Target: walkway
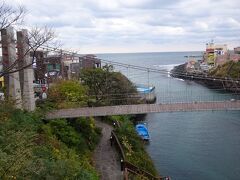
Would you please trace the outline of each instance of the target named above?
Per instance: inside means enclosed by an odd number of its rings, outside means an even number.
[[[190,111],[197,111],[220,110],[240,110],[240,100],[236,101],[230,101],[208,102],[201,102],[183,103],[161,104],[149,104],[127,105],[112,106],[94,107],[77,108],[69,109],[62,109],[49,112],[46,116],[46,119],[65,118],[85,117],[94,116],[94,117],[99,116],[117,115],[130,114],[138,114],[166,112]]]
[[[110,143],[109,139],[113,128],[109,125],[99,120],[96,120],[96,125],[101,128],[102,128],[102,137],[95,151],[94,156],[94,160],[96,169],[98,170],[101,175],[101,180],[122,180],[122,174],[120,168],[120,163],[117,157],[118,157],[118,155],[115,150],[115,148],[110,145]]]

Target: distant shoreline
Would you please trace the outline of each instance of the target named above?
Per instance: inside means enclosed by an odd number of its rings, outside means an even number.
[[[186,63],[176,66],[171,70],[170,75],[171,77],[178,78],[185,80],[190,80],[207,87],[210,89],[225,90],[223,91],[229,92],[240,93],[240,88],[236,87],[235,83],[233,82],[225,82],[217,80],[207,79],[205,79],[195,78],[199,75],[205,76],[207,74],[199,73],[195,73],[187,72],[185,66],[186,68]],[[187,73],[187,77],[186,75]]]
[[[107,54],[146,54],[150,53],[148,54],[153,53],[185,53],[194,52],[192,53],[197,52],[204,52],[204,50],[201,50],[197,51],[162,51],[146,52],[112,52],[96,53],[85,53],[81,55],[92,54],[98,55]]]

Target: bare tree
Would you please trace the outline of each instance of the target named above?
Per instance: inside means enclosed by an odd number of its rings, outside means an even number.
[[[14,73],[29,67],[32,66],[35,61],[36,53],[39,49],[40,48],[44,46],[49,46],[56,47],[56,49],[59,45],[58,41],[55,40],[55,34],[53,30],[51,28],[45,27],[43,28],[35,27],[31,29],[30,30],[28,34],[28,35],[24,41],[28,46],[28,48],[23,50],[23,54],[19,55],[12,63],[6,66],[4,63],[5,67],[1,72],[0,70],[0,77],[5,75],[8,74]],[[27,63],[29,64],[25,64],[24,65],[23,60],[24,57],[29,55],[31,52],[31,62]]]
[[[58,42],[54,41],[55,37],[55,33],[54,32],[51,28],[45,27],[42,28],[36,27],[30,29],[27,38],[25,39],[24,40],[28,47],[27,49],[24,49],[23,54],[22,54],[15,59],[12,63],[7,65],[3,64],[4,65],[4,69],[0,70],[0,77],[4,76],[4,75],[13,73],[24,69],[31,66],[34,63],[35,57],[37,50],[43,46],[51,46],[56,47],[56,48],[60,46]],[[0,5],[0,30],[1,32],[10,27],[10,26],[22,24],[26,10],[23,6],[14,7],[10,5],[6,4],[4,0]],[[22,61],[24,57],[29,55],[31,52],[32,58],[32,59],[31,63],[25,64],[21,63],[24,61]],[[10,41],[15,41],[14,36],[15,35],[11,35],[10,39],[13,39]],[[1,40],[0,44],[4,43]]]
[[[22,6],[14,7],[6,4],[4,0],[3,2],[0,3],[0,30],[4,29],[10,26],[20,24],[18,23],[22,23],[24,16],[26,12],[26,9]]]

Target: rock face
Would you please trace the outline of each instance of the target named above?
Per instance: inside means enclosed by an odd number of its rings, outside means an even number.
[[[178,66],[173,67],[175,68],[171,71],[171,76],[176,78],[180,78],[182,79],[195,81],[195,82],[203,85],[209,88],[214,89],[224,90],[227,92],[231,92],[240,93],[240,81],[235,81],[237,80],[232,81],[228,78],[227,77],[228,81],[222,80],[225,78],[214,78],[213,76],[209,76],[208,73],[199,73],[187,72],[185,66],[186,68],[186,64],[182,64]]]

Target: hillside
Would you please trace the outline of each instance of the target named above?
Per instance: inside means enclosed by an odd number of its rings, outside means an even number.
[[[222,78],[226,77],[235,78],[233,79],[238,78],[240,78],[240,62],[235,62],[231,61],[229,62],[228,62],[220,66],[219,66],[213,70],[209,72],[209,75],[217,77],[224,77]]]
[[[199,73],[197,74],[193,72],[187,72],[186,69],[185,68],[186,64],[182,64],[178,66],[174,67],[174,68],[171,72],[171,76],[177,78],[185,79],[194,81],[207,87],[212,89],[216,89],[220,90],[221,89],[225,91],[230,92],[239,93],[240,91],[240,83],[235,81],[229,80],[231,81],[225,81],[217,78],[226,78],[239,79],[240,77],[240,62],[236,62],[230,61],[209,71],[207,75],[209,77],[217,77],[215,78],[198,78],[199,75],[202,76],[206,76],[206,74],[203,74]],[[186,72],[189,75],[187,76],[186,77]]]

